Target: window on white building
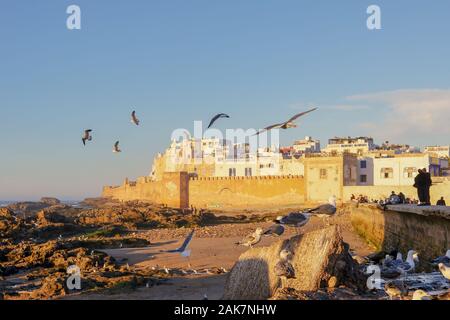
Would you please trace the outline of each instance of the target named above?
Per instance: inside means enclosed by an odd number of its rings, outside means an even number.
[[[360,175],[360,183],[366,183],[367,181],[367,175]]]
[[[247,177],[251,177],[252,175],[252,168],[245,168],[245,176]]]
[[[404,177],[407,178],[414,178],[417,174],[417,168],[413,167],[405,167],[404,170]]]
[[[232,177],[236,176],[236,168],[229,168],[229,176]]]
[[[381,171],[381,178],[384,179],[389,179],[393,178],[393,168],[382,168]]]

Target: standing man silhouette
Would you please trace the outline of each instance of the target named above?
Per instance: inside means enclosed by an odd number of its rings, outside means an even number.
[[[426,207],[431,205],[430,194],[430,189],[432,185],[432,182],[431,175],[425,168],[422,170],[424,177],[424,199]]]
[[[418,175],[415,177],[414,182],[414,186],[417,190],[419,200],[420,204],[418,205],[422,205],[425,203],[424,190],[424,176],[421,168],[418,171]]]

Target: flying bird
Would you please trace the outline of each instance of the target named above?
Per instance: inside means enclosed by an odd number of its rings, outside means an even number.
[[[273,129],[285,129],[294,128],[298,126],[294,123],[294,121],[303,116],[318,109],[319,108],[313,108],[313,109],[303,112],[300,113],[295,115],[285,122],[272,125],[265,128],[257,132],[255,135],[258,135],[264,132],[269,131]]]
[[[91,141],[92,139],[92,134],[91,136],[92,129],[88,129],[84,131],[84,134],[82,138],[83,145],[86,145],[86,141]]]
[[[231,117],[226,114],[222,113],[215,115],[211,120],[208,126],[208,130],[218,119],[223,118],[229,118]]]
[[[115,141],[117,142],[115,143],[113,149],[113,153],[118,153],[122,152],[119,147],[119,141]]]
[[[249,247],[251,247],[256,244],[260,242],[262,234],[264,233],[264,230],[261,228],[257,228],[256,231],[251,234],[246,236],[242,241],[235,243],[238,245]]]
[[[178,253],[182,254],[185,252],[187,253],[184,255],[188,256],[190,255],[190,251],[188,252],[186,252],[186,250],[193,237],[195,230],[192,230],[188,235],[181,246],[178,248],[177,249],[164,251],[164,252],[169,253]]]
[[[131,118],[131,122],[134,124],[138,126],[140,122],[141,121],[137,118],[136,113],[136,111],[132,111]]]

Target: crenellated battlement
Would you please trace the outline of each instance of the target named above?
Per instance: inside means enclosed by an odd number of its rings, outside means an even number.
[[[278,175],[276,176],[242,176],[220,177],[190,177],[191,182],[192,181],[233,181],[237,180],[246,181],[244,180],[251,181],[266,180],[287,179],[301,179],[305,178],[301,175]]]

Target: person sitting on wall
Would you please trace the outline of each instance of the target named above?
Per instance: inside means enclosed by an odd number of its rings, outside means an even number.
[[[402,204],[406,204],[407,202],[406,203],[406,198],[404,194],[401,192],[398,194],[398,196],[400,200],[401,205]]]
[[[444,197],[442,197],[437,201],[436,205],[439,206],[446,206],[446,201],[445,203]]]
[[[386,204],[390,204],[394,205],[402,203],[401,202],[401,198],[393,191],[392,191],[390,196],[386,203]]]
[[[356,200],[356,196],[353,194],[352,193],[350,200],[351,201],[355,201]]]

